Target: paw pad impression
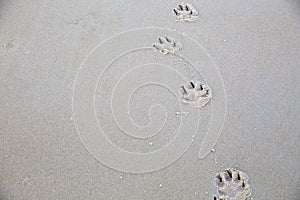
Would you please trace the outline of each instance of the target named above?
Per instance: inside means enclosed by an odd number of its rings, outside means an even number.
[[[182,3],[177,6],[177,7],[173,9],[173,11],[175,14],[178,21],[194,22],[195,21],[199,19],[199,12],[190,4],[186,3]]]
[[[197,81],[192,81],[186,86],[182,86],[183,94],[183,103],[189,105],[202,109],[211,99],[212,97],[212,92],[208,85],[207,84],[203,84]]]
[[[163,36],[158,38],[158,42],[153,44],[153,48],[154,47],[161,52],[165,54],[170,54],[174,55],[178,54],[178,53],[183,47],[181,43],[180,42],[176,42],[173,38],[167,36]]]
[[[217,188],[217,195],[213,196],[213,200],[249,200],[250,198],[251,192],[249,182],[249,178],[247,174],[241,171],[234,169],[229,168],[231,169],[227,169],[222,172],[217,174],[214,181],[215,185]]]

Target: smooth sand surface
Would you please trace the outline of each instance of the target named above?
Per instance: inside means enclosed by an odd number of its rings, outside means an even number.
[[[298,0],[236,1],[189,1],[199,11],[200,19],[192,23],[177,22],[172,10],[179,2],[174,0],[164,1],[128,1],[114,0],[96,1],[92,0],[70,1],[47,0],[33,1],[1,0],[0,5],[0,149],[0,199],[98,199],[131,200],[189,200],[210,199],[217,192],[214,183],[215,174],[227,168],[236,168],[248,173],[253,199],[261,200],[296,200],[300,199],[300,27],[300,4]],[[103,164],[92,156],[82,143],[75,127],[72,109],[73,85],[81,64],[88,54],[96,45],[112,36],[128,30],[146,27],[156,27],[167,28],[188,36],[198,42],[211,55],[222,77],[226,94],[227,112],[223,131],[213,152],[203,159],[198,157],[200,147],[208,127],[211,107],[211,102],[201,110],[199,132],[190,148],[175,162],[155,172],[133,174],[115,170]],[[166,131],[157,138],[142,143],[139,139],[133,146],[128,138],[119,134],[109,133],[107,137],[124,150],[142,152],[161,148],[173,137],[172,130],[177,128],[175,109],[176,102],[172,97],[172,92],[153,84],[146,89],[142,88],[136,90],[128,104],[132,111],[131,115],[137,124],[146,125],[149,121],[148,111],[154,101],[160,102],[175,112],[170,117],[171,122],[166,124]],[[103,113],[109,113],[100,102],[107,91],[100,88],[113,84],[111,77],[120,72],[118,66],[128,65],[147,60],[147,51],[129,55],[113,65],[105,76],[107,80],[95,90],[100,93],[95,110],[100,120]],[[158,62],[167,62],[174,67],[180,61],[169,55],[164,59],[162,54],[154,51]],[[104,114],[105,130],[119,130],[112,121],[106,120]],[[122,162],[122,158],[112,156],[112,160]],[[189,50],[190,46],[184,46],[183,51]],[[162,109],[152,109],[159,114]],[[120,48],[125,48],[124,43],[120,43]],[[108,54],[117,49],[109,49]],[[156,166],[150,161],[149,165]],[[218,100],[213,98],[212,103]]]

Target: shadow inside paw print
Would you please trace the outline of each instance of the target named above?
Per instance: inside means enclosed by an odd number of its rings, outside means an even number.
[[[197,82],[192,81],[186,86],[182,86],[183,94],[183,103],[186,104],[202,109],[211,99],[212,98],[212,94],[211,90],[208,85]]]
[[[178,53],[183,47],[181,43],[180,42],[176,42],[173,38],[167,36],[163,36],[158,38],[158,43],[154,43],[153,46],[154,47],[161,52],[165,54],[170,54],[174,55],[178,54]]]
[[[219,194],[214,196],[213,199],[220,200],[248,200],[251,194],[250,186],[248,182],[249,182],[249,178],[247,174],[238,170],[234,169],[226,169],[226,170],[216,175],[214,182],[216,186]]]
[[[175,9],[174,7],[173,11],[175,14],[178,21],[194,22],[195,21],[199,19],[199,13],[191,4],[185,3],[181,3],[183,4],[179,4]]]

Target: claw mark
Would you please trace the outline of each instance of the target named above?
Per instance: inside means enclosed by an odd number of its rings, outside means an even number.
[[[165,36],[158,38],[158,43],[154,43],[153,46],[154,47],[161,52],[165,54],[169,54],[176,55],[183,47],[181,43],[180,42],[176,42],[173,38]]]
[[[212,97],[212,92],[208,85],[197,82],[191,81],[189,85],[186,86],[188,87],[182,86],[181,87],[183,90],[183,103],[194,106],[194,107],[202,109],[210,101]]]
[[[213,200],[249,200],[251,195],[250,185],[249,184],[249,178],[247,174],[238,170],[234,169],[227,169],[222,172],[217,174],[215,178],[214,182],[217,188],[217,195],[213,195]]]
[[[238,180],[241,180],[240,174],[238,172],[237,175]]]
[[[230,178],[232,178],[232,173],[230,169],[226,169],[225,171],[226,171]]]
[[[182,3],[177,6],[177,7],[172,10],[175,14],[178,22],[179,21],[193,22],[199,19],[199,12],[190,4],[186,3]]]
[[[227,200],[229,199],[223,196],[218,196],[214,195],[213,198],[213,200]]]

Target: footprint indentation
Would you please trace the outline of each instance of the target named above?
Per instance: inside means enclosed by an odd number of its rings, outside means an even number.
[[[214,195],[213,200],[249,200],[250,198],[251,192],[249,182],[249,178],[247,174],[241,171],[234,169],[227,169],[222,172],[217,174],[214,181],[215,185],[217,188],[217,195]]]
[[[197,81],[192,81],[186,86],[182,86],[183,94],[183,98],[182,100],[184,104],[190,105],[200,109],[204,109],[202,108],[207,104],[208,104],[212,97],[212,92],[208,85],[206,84],[201,83]]]
[[[177,6],[177,7],[173,9],[173,11],[175,14],[178,21],[194,22],[195,21],[199,19],[199,12],[190,4],[186,3],[182,3]]]
[[[183,47],[181,43],[180,42],[176,42],[175,39],[172,38],[167,36],[163,36],[158,38],[158,42],[153,44],[153,48],[154,47],[158,50],[164,54],[170,54],[174,55],[178,54],[178,53]]]

